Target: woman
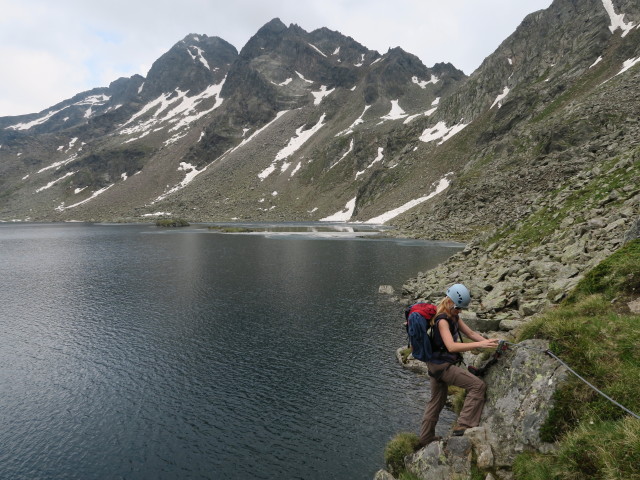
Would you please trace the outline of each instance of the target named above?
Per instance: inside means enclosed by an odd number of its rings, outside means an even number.
[[[436,314],[431,321],[433,328],[433,354],[428,364],[431,392],[431,397],[425,409],[421,424],[420,445],[424,446],[441,438],[435,436],[435,428],[441,411],[445,404],[449,385],[454,385],[465,389],[467,393],[463,407],[452,435],[461,436],[467,428],[478,426],[485,399],[486,384],[480,379],[457,365],[463,359],[459,353],[479,348],[497,348],[498,339],[486,339],[478,333],[471,330],[459,317],[460,310],[468,307],[471,297],[468,289],[463,284],[455,284],[448,289],[445,297],[438,306]],[[469,343],[462,343],[460,332],[473,341]]]

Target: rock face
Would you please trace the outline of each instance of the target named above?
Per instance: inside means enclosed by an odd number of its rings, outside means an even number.
[[[382,221],[392,211],[401,235],[469,240],[489,236],[494,229],[513,229],[534,216],[554,215],[567,231],[583,227],[582,206],[576,203],[578,193],[589,194],[603,204],[589,205],[589,211],[619,207],[633,195],[618,186],[638,184],[637,156],[639,84],[636,61],[640,56],[640,7],[631,0],[614,0],[612,13],[602,0],[555,0],[548,9],[531,14],[469,78],[447,62],[426,67],[417,57],[396,47],[380,55],[341,33],[323,28],[310,32],[275,19],[263,26],[239,52],[221,38],[189,34],[155,62],[145,78],[116,79],[109,87],[87,91],[37,114],[0,118],[0,220],[141,220],[161,211],[193,221],[230,220],[318,220],[346,210],[351,221]],[[489,311],[517,307],[523,311],[535,310],[543,300],[534,294],[524,299],[514,290],[500,290],[501,285],[484,285],[496,289],[485,298]],[[564,265],[590,250],[584,234],[559,257]],[[596,168],[605,173],[622,160],[632,163],[619,171],[626,177],[599,186]],[[594,211],[585,228],[598,231],[598,216]],[[128,166],[122,164],[129,151],[137,152]],[[603,228],[619,229],[622,216]],[[557,200],[564,200],[565,210],[555,208]]]
[[[540,428],[545,421],[553,403],[552,397],[558,385],[564,381],[567,375],[566,370],[553,359],[543,352],[549,348],[547,342],[540,340],[527,340],[503,356],[501,368],[490,369],[485,379],[488,386],[487,393],[487,402],[483,411],[481,426],[465,435],[472,437],[476,450],[486,455],[478,455],[483,461],[484,468],[510,469],[516,455],[524,451],[538,451],[543,453],[551,449],[552,445],[543,443],[540,439]]]
[[[640,178],[640,151],[618,161],[612,162],[607,170],[597,167],[579,174],[550,195],[541,198],[531,205],[531,214],[514,230],[505,230],[505,234],[494,241],[477,239],[445,263],[428,272],[422,273],[404,285],[403,292],[409,304],[418,301],[438,302],[450,284],[459,282],[469,286],[472,296],[472,318],[465,318],[473,327],[481,331],[514,329],[525,319],[547,306],[561,301],[586,272],[630,239],[636,238],[640,211],[640,191],[637,186]],[[615,190],[612,184],[622,181],[621,188]],[[592,196],[582,191],[598,192]]]
[[[468,429],[462,437],[451,437],[432,443],[405,459],[407,470],[424,480],[462,478],[470,478],[472,462],[482,471],[495,473],[498,479],[512,479],[511,467],[516,456],[524,451],[547,453],[553,449],[553,445],[545,443],[540,439],[540,429],[553,405],[552,397],[556,389],[567,377],[566,369],[544,352],[549,348],[547,342],[540,340],[528,340],[506,352],[488,372],[484,378],[487,385],[486,402],[479,427]]]

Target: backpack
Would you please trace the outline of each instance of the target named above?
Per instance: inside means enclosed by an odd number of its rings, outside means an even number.
[[[408,337],[408,345],[412,350],[413,357],[424,362],[429,362],[433,352],[432,343],[433,333],[428,321],[435,315],[437,308],[435,305],[427,303],[417,303],[406,308],[404,312],[406,322],[405,325]]]

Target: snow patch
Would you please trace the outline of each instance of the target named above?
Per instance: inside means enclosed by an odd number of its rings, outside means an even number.
[[[510,90],[508,86],[505,86],[502,93],[497,96],[490,108],[491,109],[497,104],[498,104],[498,108],[501,108],[502,104],[501,102],[508,94]]]
[[[36,193],[46,190],[50,188],[54,185],[66,178],[76,173],[77,172],[70,172],[57,179],[50,182],[46,185],[37,189]]]
[[[591,68],[595,66],[603,60],[603,57],[601,56],[599,56],[589,68]]]
[[[403,124],[407,124],[411,122],[414,119],[418,117],[423,115],[426,116],[431,116],[437,109],[437,107],[435,107],[423,113],[421,113],[412,115],[408,117],[404,120]]]
[[[357,197],[355,197],[348,202],[343,209],[330,216],[321,219],[318,221],[339,222],[346,222],[352,217],[355,207]]]
[[[77,152],[66,159],[54,163],[37,171],[37,173],[41,173],[47,170],[54,169],[58,169],[62,166],[67,164],[73,161],[78,157]]]
[[[156,213],[151,213],[140,215],[143,217],[151,217],[165,216],[169,216],[173,215],[169,212],[154,212]]]
[[[426,143],[440,139],[442,139],[438,144],[438,146],[442,144],[467,126],[467,124],[461,123],[448,128],[444,121],[440,121],[433,127],[426,129],[420,137],[420,140]]]
[[[316,92],[311,92],[314,97],[314,105],[317,105],[316,106],[320,104],[323,98],[332,93],[335,89],[335,88],[330,89],[332,90],[327,90],[327,88],[324,84],[320,87],[320,91]]]
[[[302,165],[302,162],[299,162],[296,166],[292,171],[290,175],[290,177],[293,177],[300,169]]]
[[[153,203],[157,202],[162,200],[171,194],[185,187],[190,183],[200,174],[205,171],[207,167],[205,167],[201,170],[197,170],[195,166],[185,162],[181,162],[177,170],[186,172],[185,177],[180,183],[176,185],[168,191],[158,197]]]
[[[412,82],[418,85],[420,88],[425,89],[427,85],[432,84],[436,84],[439,80],[439,78],[434,75],[431,75],[431,79],[427,81],[424,80],[420,81],[417,76],[413,76],[412,78]]]
[[[187,48],[187,51],[194,61],[198,61],[203,65],[209,70],[211,70],[211,68],[207,60],[204,58],[202,49],[196,46],[191,46]],[[193,54],[190,49],[195,49],[197,54]]]
[[[64,107],[64,108],[47,113],[47,114],[32,121],[24,123],[20,123],[10,126],[9,126],[4,129],[21,130],[27,130],[35,126],[40,125],[46,122],[53,116],[69,107],[68,106]]]
[[[157,98],[146,105],[120,126],[120,135],[128,135],[138,133],[149,133],[160,124],[167,123],[176,123],[169,131],[174,131],[186,127],[195,121],[219,107],[224,102],[220,94],[227,77],[225,77],[220,84],[211,85],[200,94],[189,97],[187,93],[177,89],[173,92],[162,94]],[[198,112],[197,107],[204,101],[213,97],[217,100],[211,108]],[[151,112],[155,112],[148,119],[128,127],[144,115]]]
[[[441,179],[439,181],[435,186],[435,190],[427,195],[410,201],[395,209],[376,217],[370,219],[363,223],[372,224],[383,224],[392,219],[418,205],[432,198],[446,189],[450,183],[447,177],[453,174],[451,172]]]
[[[357,172],[355,178],[356,180],[369,169],[371,168],[377,163],[383,160],[384,156],[383,153],[384,149],[381,147],[379,147],[377,156],[364,170],[360,171]]]
[[[635,26],[633,22],[628,23],[624,22],[624,18],[625,14],[616,14],[614,6],[612,0],[602,0],[602,3],[610,18],[611,22],[609,28],[612,34],[619,28],[622,30],[622,37],[625,37]]]
[[[299,78],[308,83],[314,83],[313,81],[309,80],[306,79],[302,74],[297,71],[295,71]]]
[[[65,207],[63,202],[62,204],[55,208],[56,211],[61,212],[68,209],[74,208],[87,202],[95,198],[103,193],[112,187],[115,184],[112,184],[97,191],[96,191],[88,198],[75,204]]]
[[[640,63],[640,57],[636,57],[638,58],[633,58],[629,59],[624,62],[623,67],[620,72],[617,73],[616,76],[621,74],[625,72],[637,64]]]
[[[252,141],[255,137],[272,125],[275,122],[283,115],[290,111],[289,110],[285,110],[277,113],[275,118],[258,130],[253,133],[249,138],[245,139],[239,144],[235,147],[231,149],[224,154],[231,153]],[[243,137],[247,134],[248,129],[243,129]]]
[[[294,153],[300,148],[323,126],[326,115],[323,113],[316,125],[309,129],[303,131],[304,125],[296,129],[296,135],[290,139],[287,145],[279,151],[271,165],[261,172],[258,176],[262,181],[266,178],[275,170],[277,162],[284,160]]]
[[[82,100],[73,104],[74,105],[82,106],[85,105],[103,105],[109,101],[111,97],[103,94],[93,95],[86,97]]]
[[[366,112],[371,106],[372,105],[366,105],[363,111],[359,117],[346,129],[336,134],[336,136],[347,135],[351,133],[353,133],[353,129],[358,125],[362,123],[364,123],[363,117]]]
[[[343,154],[341,158],[331,165],[329,169],[330,170],[334,167],[345,158],[346,158],[347,155],[353,151],[354,147],[354,139],[352,138],[350,142],[350,144],[348,150]]]
[[[328,56],[322,52],[319,48],[314,45],[310,43],[307,44],[310,46],[319,53],[326,58]]]
[[[407,115],[406,113],[399,105],[399,100],[392,100],[391,103],[392,104],[390,112],[381,118],[383,121],[390,120],[404,119]]]

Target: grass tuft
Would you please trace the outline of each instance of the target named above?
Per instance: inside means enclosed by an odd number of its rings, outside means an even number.
[[[633,412],[640,414],[640,315],[633,315],[616,306],[612,299],[636,299],[640,294],[636,279],[640,274],[640,241],[636,240],[617,251],[586,275],[563,304],[526,325],[522,331],[519,340],[531,338],[544,338],[549,340],[551,350],[591,383],[606,394]],[[530,453],[521,454],[515,462],[513,471],[517,480],[575,480],[585,478],[607,480],[640,479],[640,421],[603,397],[574,376],[570,376],[568,382],[556,391],[553,406],[541,431],[541,438],[548,442],[558,442],[559,449],[555,454],[545,455]]]
[[[405,457],[415,452],[419,445],[419,438],[415,433],[405,432],[401,432],[396,435],[387,445],[384,452],[385,462],[390,471],[394,476],[398,476],[402,473],[406,473],[405,460],[404,462]]]
[[[558,452],[553,455],[545,455],[529,453],[519,455],[514,464],[513,471],[517,480],[571,480],[586,479],[613,480],[639,480],[640,476],[640,421],[628,417],[619,421],[592,421],[583,423],[566,435],[560,444]]]
[[[640,296],[640,238],[629,243],[617,251],[585,275],[568,298],[567,301],[573,303],[587,295],[596,294],[602,294],[606,300],[611,300],[622,295],[626,297]]]
[[[185,227],[190,225],[186,220],[178,218],[167,218],[165,219],[160,219],[156,220],[155,225],[161,227]]]

